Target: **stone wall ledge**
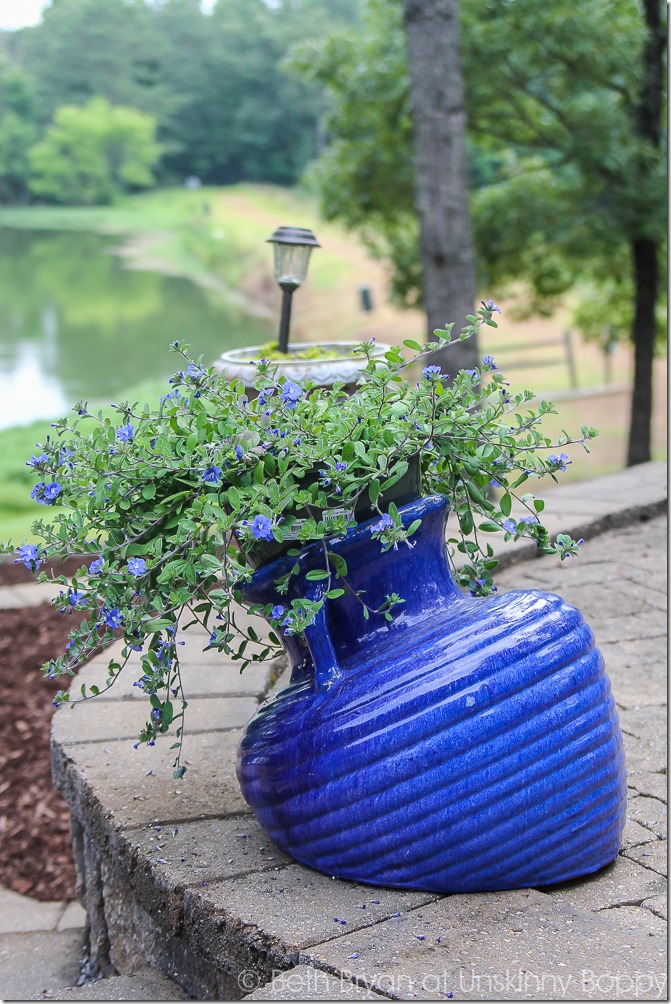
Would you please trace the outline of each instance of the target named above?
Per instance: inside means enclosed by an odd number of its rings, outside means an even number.
[[[220,657],[202,650],[208,638],[189,630],[182,656],[185,688],[191,699],[186,724],[187,776],[179,782],[172,779],[170,743],[134,749],[133,739],[144,719],[144,706],[136,702],[139,661],[127,667],[120,682],[101,700],[55,713],[52,740],[54,780],[71,807],[79,898],[87,910],[90,967],[104,975],[127,974],[152,968],[164,973],[197,999],[237,999],[253,992],[253,999],[327,999],[444,998],[495,999],[484,985],[476,992],[458,984],[475,959],[484,974],[521,958],[526,971],[560,971],[578,980],[580,971],[665,973],[664,866],[665,785],[663,776],[664,655],[663,575],[653,566],[661,551],[659,514],[666,510],[666,468],[656,462],[586,483],[563,486],[552,491],[553,528],[587,538],[585,564],[548,560],[530,563],[526,545],[508,547],[502,586],[542,578],[542,589],[582,589],[579,606],[599,596],[612,556],[629,547],[632,582],[655,580],[651,605],[638,617],[639,628],[618,660],[618,640],[608,641],[613,608],[607,602],[584,611],[599,641],[603,635],[614,656],[607,658],[616,697],[631,720],[625,736],[632,777],[632,807],[621,858],[598,876],[550,892],[533,890],[459,896],[381,889],[335,880],[295,863],[271,844],[243,800],[235,776],[235,750],[245,723],[281,669],[277,665],[240,671]],[[97,657],[82,672],[76,685],[104,680],[105,657]],[[568,997],[610,999],[614,992],[590,995],[575,982]],[[645,652],[646,686],[642,688],[637,645]],[[505,999],[530,997],[513,989]],[[321,973],[319,986],[310,984],[310,974]],[[636,687],[645,697],[636,704]]]

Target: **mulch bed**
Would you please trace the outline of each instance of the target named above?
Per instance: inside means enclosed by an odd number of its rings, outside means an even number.
[[[52,785],[50,756],[50,721],[53,713],[52,696],[64,683],[43,678],[39,668],[48,660],[62,653],[70,631],[82,620],[83,614],[60,615],[49,603],[24,609],[0,610],[0,686],[2,693],[0,708],[0,885],[39,900],[73,900],[75,896],[75,870],[71,845],[69,808]],[[0,586],[34,582],[34,576],[22,566],[0,562]],[[83,563],[75,560],[71,566],[58,566],[58,572],[72,575]]]

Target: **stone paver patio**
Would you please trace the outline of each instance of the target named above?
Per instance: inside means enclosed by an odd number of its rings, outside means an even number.
[[[272,846],[241,798],[234,775],[235,750],[241,728],[278,667],[246,670],[243,675],[217,655],[200,651],[206,636],[188,632],[182,658],[190,701],[186,731],[189,770],[182,782],[172,780],[167,747],[133,749],[132,739],[144,719],[132,668],[109,694],[73,712],[63,708],[53,719],[54,777],[74,812],[76,854],[90,926],[90,953],[105,975],[136,973],[149,967],[172,978],[198,999],[252,999],[659,1000],[666,999],[666,520],[663,514],[667,478],[663,465],[651,464],[608,478],[555,490],[552,502],[557,528],[588,537],[580,559],[562,563],[554,559],[530,560],[525,552],[498,577],[498,590],[531,587],[557,592],[582,610],[605,657],[621,719],[629,774],[629,813],[619,860],[593,877],[546,889],[450,896],[382,889],[336,880],[294,863]],[[88,683],[102,680],[106,656],[91,663],[80,676]]]

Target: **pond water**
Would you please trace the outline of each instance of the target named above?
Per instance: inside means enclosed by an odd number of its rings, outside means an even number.
[[[177,338],[188,341],[192,356],[203,354],[208,363],[227,349],[271,340],[275,325],[244,313],[240,308],[182,278],[126,269],[113,251],[120,240],[95,234],[0,229],[0,429],[66,414],[78,399],[112,404],[126,390],[146,380],[169,377],[179,367],[179,358],[168,348]]]

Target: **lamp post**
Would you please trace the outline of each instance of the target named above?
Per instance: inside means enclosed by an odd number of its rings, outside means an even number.
[[[278,342],[279,351],[286,354],[288,350],[292,294],[305,280],[312,248],[321,246],[311,230],[295,227],[281,226],[266,240],[274,244],[274,273],[283,294]]]

